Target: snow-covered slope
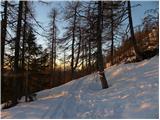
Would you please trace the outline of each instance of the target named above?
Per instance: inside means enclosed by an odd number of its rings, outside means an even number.
[[[137,63],[127,64],[119,64],[121,65],[111,67],[105,70],[106,75],[109,85],[109,89],[101,89],[100,81],[98,75],[95,73],[70,82],[66,84],[59,87],[38,92],[37,100],[33,102],[27,103],[21,103],[16,106],[6,110],[2,110],[1,115],[2,118],[20,118],[18,119],[25,118],[145,118],[159,118],[159,102],[158,98],[159,94],[158,73],[158,55],[149,60],[145,60],[141,62]]]

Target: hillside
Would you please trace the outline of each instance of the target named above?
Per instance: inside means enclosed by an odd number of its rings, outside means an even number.
[[[41,119],[42,118],[81,118],[144,118],[142,119],[151,118],[149,119],[155,118],[159,118],[159,100],[158,95],[159,97],[158,66],[159,66],[158,62],[159,60],[157,55],[151,59],[136,63],[116,65],[106,69],[105,72],[109,85],[109,89],[101,89],[100,81],[96,72],[92,74],[70,82],[59,87],[54,88],[38,92],[37,95],[37,100],[33,102],[28,103],[22,102],[16,106],[6,110],[2,110],[1,115],[2,118],[15,118],[19,119],[26,118],[33,118],[31,119],[37,118]]]

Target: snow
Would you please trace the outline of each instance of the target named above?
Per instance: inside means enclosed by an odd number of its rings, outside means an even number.
[[[43,118],[48,119],[52,118],[53,119],[59,118],[63,119],[72,118],[108,118],[106,119],[112,118],[116,119],[119,118],[128,119],[141,118],[145,119],[148,118],[150,119],[159,118],[159,97],[158,99],[159,94],[158,62],[158,55],[149,60],[145,60],[141,62],[136,63],[115,65],[105,70],[105,74],[107,78],[109,85],[109,89],[101,89],[100,81],[96,72],[92,74],[70,82],[58,87],[46,90],[41,91],[37,93],[37,100],[29,103],[21,102],[16,106],[6,110],[2,110],[1,114],[1,118],[7,118],[14,119],[12,118],[20,119],[24,118],[29,119],[35,119],[33,118],[41,119]]]

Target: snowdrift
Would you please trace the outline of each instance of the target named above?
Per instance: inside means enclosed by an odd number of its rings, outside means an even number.
[[[95,73],[70,82],[59,87],[54,88],[38,92],[37,95],[37,100],[33,102],[28,103],[22,102],[16,106],[9,109],[3,110],[1,112],[1,118],[8,118],[12,119],[13,118],[20,119],[24,118],[29,119],[40,118],[38,119],[46,118],[44,119],[69,118],[102,118],[106,119],[111,118],[127,118],[131,119],[136,118],[150,119],[155,118],[159,118],[159,86],[158,79],[159,81],[158,73],[159,75],[158,68],[158,62],[159,60],[157,55],[151,59],[136,63],[116,65],[106,69],[105,72],[109,85],[109,89],[101,89],[101,85],[100,83],[99,76]]]

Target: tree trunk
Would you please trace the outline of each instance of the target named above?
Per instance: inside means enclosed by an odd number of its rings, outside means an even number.
[[[65,73],[66,69],[65,63],[66,59],[66,55],[65,50],[64,48],[64,59],[63,57],[64,61],[63,59],[64,63],[64,78],[63,76],[64,80],[64,83],[66,83]]]
[[[82,70],[84,73],[84,59],[85,53],[85,49],[84,44],[85,46],[84,42],[83,38],[81,42],[82,42],[81,50],[82,48]]]
[[[71,78],[74,79],[74,48],[75,38],[75,34],[76,20],[77,16],[76,15],[76,9],[78,8],[75,8],[74,20],[73,24],[72,35],[72,52],[71,65]]]
[[[79,28],[79,37],[78,50],[77,56],[74,68],[73,67],[74,71],[77,67],[79,60],[80,51],[81,41],[81,28]]]
[[[29,46],[31,46],[28,38],[28,55],[27,68],[26,76],[25,87],[25,101],[28,102],[29,94],[30,94],[29,87],[29,78],[30,68],[29,70],[30,66],[30,62],[29,64],[30,60],[30,53],[31,47]],[[29,35],[30,37],[31,32],[31,28],[30,27]]]
[[[114,23],[113,18],[113,11],[111,7],[111,65],[115,64],[113,63],[114,49],[114,33],[113,32],[114,28],[113,24],[114,26],[113,21]],[[111,2],[112,2],[112,1],[111,0]]]
[[[88,58],[87,51],[88,51],[87,47],[87,43],[85,42],[84,41],[84,45],[85,53],[84,51],[85,61],[85,66],[84,64],[86,71],[87,72],[88,72],[86,68],[88,67],[87,60],[88,62]]]
[[[135,38],[133,24],[132,17],[131,4],[129,0],[128,2],[128,12],[129,22],[130,30],[131,38],[133,45],[136,55],[136,56],[138,60],[142,59],[140,52],[137,46],[137,42]]]
[[[29,93],[28,89],[29,85],[28,87],[29,77],[29,55],[28,57],[27,66],[27,70],[25,84],[25,102],[28,102],[28,95]]]
[[[56,78],[56,73],[55,75],[56,71],[56,28],[54,27],[54,56],[53,57],[54,61],[53,62],[54,66],[52,76],[54,73],[53,79],[55,82]],[[54,25],[55,27],[55,18],[54,20]]]
[[[92,27],[93,21],[89,20],[89,34],[88,38],[89,36],[88,41],[89,54],[88,67],[88,72],[91,73],[91,39],[93,39]],[[90,4],[89,4],[88,8],[88,12],[87,15],[88,13],[88,18],[91,18],[90,12],[91,8],[90,9]]]
[[[91,37],[89,36],[88,44],[89,48],[89,62],[88,60],[89,73],[91,72]],[[90,33],[89,35],[91,35],[91,29],[90,31],[89,29]]]
[[[25,66],[24,61],[25,57],[24,59],[25,55],[24,57],[25,53],[25,48],[26,34],[26,27],[27,21],[26,23],[27,15],[27,1],[24,1],[25,8],[24,12],[24,16],[23,21],[24,21],[23,30],[23,35],[22,48],[22,66],[23,72],[25,70]]]
[[[51,72],[52,70],[51,75],[51,87],[53,87],[54,83],[53,81],[55,80],[55,74],[54,76],[55,71],[55,67],[56,65],[55,61],[56,57],[56,50],[55,52],[56,48],[56,41],[55,43],[56,39],[56,36],[55,31],[56,33],[55,26],[56,13],[55,12],[57,11],[54,11],[53,14],[53,19],[52,17],[53,20],[52,25],[53,29],[52,34],[53,35],[52,37],[52,41],[51,45],[52,43],[51,54]]]
[[[8,5],[8,1],[5,1],[4,10],[4,18],[2,18],[2,22],[1,26],[2,24],[1,36],[2,34],[1,39],[1,73],[2,87],[2,92],[4,89],[3,90],[4,87],[4,76],[3,78],[4,74],[4,60],[5,46],[6,35],[7,29],[7,21],[8,17],[7,13],[8,9],[7,11]]]
[[[52,32],[53,32],[53,34],[52,38],[53,36],[52,41],[51,45],[52,43],[51,52],[51,80],[50,87],[54,86],[53,85],[53,70],[54,72],[53,68],[54,70],[53,65],[54,64],[53,57],[54,45],[53,46],[54,42],[54,28]]]
[[[102,1],[98,1],[98,14],[97,29],[97,54],[98,58],[97,59],[98,65],[98,69],[100,77],[101,83],[103,89],[108,88],[108,84],[106,78],[105,79],[104,68],[103,63],[102,48],[102,35],[101,37],[102,31],[102,25],[101,27],[102,23],[101,25],[102,16],[101,11],[102,13],[101,2]]]
[[[19,93],[17,96],[17,92],[18,93],[20,88],[19,88],[20,86],[18,81],[18,77],[17,76],[19,72],[19,50],[20,46],[19,46],[21,34],[21,30],[22,26],[21,28],[22,19],[22,15],[23,1],[19,1],[19,6],[18,17],[17,30],[16,34],[15,47],[15,55],[14,66],[15,80],[14,78],[13,89],[14,93],[13,96],[14,94],[13,99],[13,104],[17,104],[17,98],[19,97]]]
[[[22,70],[24,78],[26,78],[23,84],[24,84],[24,90],[25,96],[26,94],[27,85],[26,84],[27,78],[25,74],[25,61],[24,63],[25,59],[25,49],[26,35],[26,29],[27,19],[26,21],[27,17],[27,1],[22,2],[24,3],[24,15],[23,22],[24,20],[23,29],[23,35],[22,48],[22,67],[21,65],[22,69]],[[25,101],[27,102],[26,96],[25,97]]]

